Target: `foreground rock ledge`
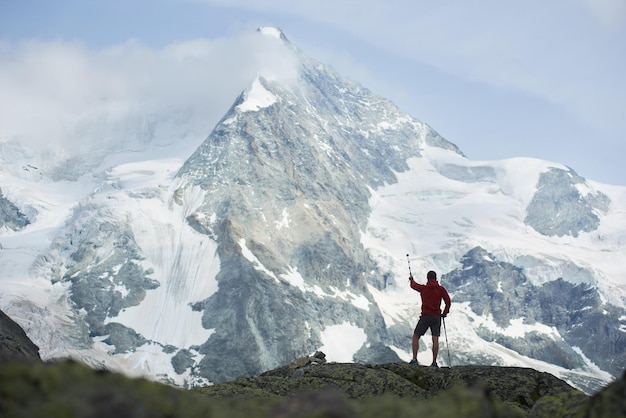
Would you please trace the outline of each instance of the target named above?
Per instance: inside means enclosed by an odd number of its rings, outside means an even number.
[[[239,402],[276,401],[276,416],[320,416],[337,417],[368,416],[376,417],[395,416],[445,416],[474,417],[494,416],[511,417],[607,416],[613,417],[626,416],[626,395],[623,378],[591,397],[550,374],[527,368],[487,366],[459,366],[451,368],[435,368],[398,363],[383,364],[373,366],[347,363],[329,363],[325,364],[308,364],[302,367],[285,366],[251,378],[245,378],[195,390],[214,399],[228,399]]]
[[[339,392],[348,399],[363,400],[381,396],[427,400],[452,389],[466,389],[470,392],[484,395],[485,400],[507,402],[523,410],[530,410],[539,398],[546,396],[555,396],[562,393],[570,393],[581,399],[586,399],[585,394],[552,375],[527,368],[484,366],[460,366],[452,368],[436,368],[397,363],[393,363],[373,366],[348,363],[329,363],[293,369],[287,366],[264,373],[257,377],[246,378],[202,388],[197,390],[207,396],[222,398],[235,398],[239,399],[292,397],[304,392],[322,389]]]
[[[130,379],[120,374],[102,370],[95,370],[76,362],[37,363],[12,361],[0,365],[0,416],[21,417],[216,417],[318,417],[377,417],[551,417],[626,417],[626,388],[623,377],[591,397],[553,376],[530,369],[481,366],[462,366],[440,369],[396,363],[371,366],[358,364],[326,363],[295,368],[286,366],[257,376],[191,390],[187,390],[141,379]]]

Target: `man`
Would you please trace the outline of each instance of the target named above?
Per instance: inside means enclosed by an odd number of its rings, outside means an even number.
[[[412,340],[412,352],[413,356],[410,364],[418,364],[417,359],[417,355],[419,348],[419,338],[425,334],[426,330],[430,328],[432,337],[432,346],[433,360],[431,366],[438,367],[437,363],[437,359],[439,347],[439,340],[441,325],[441,320],[446,317],[449,312],[451,303],[450,297],[446,289],[438,283],[436,273],[430,270],[427,274],[427,284],[425,285],[415,282],[411,274],[409,278],[411,288],[419,292],[421,297],[422,302],[421,315],[415,328]],[[440,307],[442,299],[445,303],[445,307],[442,314]]]

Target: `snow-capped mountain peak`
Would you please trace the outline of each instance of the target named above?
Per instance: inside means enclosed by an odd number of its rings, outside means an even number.
[[[589,182],[561,164],[537,160],[472,161],[437,132],[391,103],[303,54],[281,46],[275,52],[292,65],[280,74],[262,68],[202,144],[186,155],[172,147],[120,153],[114,158],[99,160],[90,176],[80,176],[73,181],[45,178],[49,190],[66,190],[62,197],[45,194],[48,204],[41,205],[31,179],[0,168],[0,207],[10,208],[12,225],[23,225],[1,235],[0,266],[12,275],[2,277],[2,308],[22,325],[47,357],[70,355],[91,362],[184,385],[222,381],[267,370],[322,348],[330,361],[388,362],[409,360],[411,334],[419,313],[419,295],[407,286],[406,253],[417,278],[435,269],[454,299],[448,322],[453,364],[472,363],[528,366],[551,372],[591,391],[624,369],[626,341],[625,283],[620,270],[626,253],[626,189]],[[287,40],[277,28],[261,28],[262,35]],[[429,351],[419,352],[420,362],[428,362]],[[31,224],[17,222],[20,212]],[[64,202],[56,212],[53,202]]]
[[[284,42],[289,43],[288,39],[287,39],[282,30],[276,27],[264,26],[262,26],[257,29],[258,33],[259,32],[263,35],[269,38],[280,40]]]
[[[243,112],[250,111],[255,111],[273,104],[277,102],[278,100],[277,96],[270,92],[263,86],[262,81],[258,76],[243,94],[242,98],[243,102],[235,107]]]

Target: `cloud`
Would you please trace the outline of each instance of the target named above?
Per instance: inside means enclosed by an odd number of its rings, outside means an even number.
[[[252,2],[241,0],[193,0],[197,2],[231,7],[261,13],[280,13],[323,24],[378,49],[416,63],[434,67],[455,77],[537,98],[561,108],[594,129],[619,130],[626,134],[626,115],[619,109],[626,109],[626,88],[622,74],[626,61],[623,39],[626,35],[623,25],[626,15],[626,2],[622,0],[559,0],[548,2],[537,0],[506,2],[495,0],[479,0],[471,2],[456,0],[441,2],[401,0],[382,2],[372,0],[338,2],[330,0],[303,1],[263,0]],[[607,32],[606,25],[611,25],[613,30]]]
[[[626,1],[622,0],[579,0],[586,6],[587,6],[599,22],[609,29],[615,29],[626,22]]]
[[[533,156],[562,159],[564,149],[587,149],[590,136],[608,159],[602,164],[588,164],[590,173],[611,163],[623,171],[615,156],[620,155],[626,130],[626,85],[622,74],[626,61],[623,41],[626,37],[624,0],[531,0],[508,2],[489,0],[435,2],[423,0],[356,1],[306,0],[296,2],[284,0],[162,0],[150,3],[140,0],[132,3],[137,10],[145,9],[145,13],[120,13],[119,5],[108,3],[95,9],[85,6],[70,19],[71,13],[41,33],[81,39],[93,45],[110,45],[109,40],[139,35],[142,41],[128,41],[111,48],[94,49],[83,44],[62,42],[0,43],[0,137],[26,131],[56,144],[79,144],[79,138],[91,138],[91,142],[109,144],[113,138],[129,137],[123,130],[124,123],[105,123],[139,111],[146,115],[147,136],[167,137],[170,132],[156,115],[168,111],[186,120],[193,135],[206,135],[238,95],[262,67],[281,71],[264,47],[255,47],[245,36],[193,40],[165,45],[166,40],[210,36],[237,31],[253,32],[257,25],[278,25],[303,50],[378,93],[394,101],[441,132],[464,149],[471,157],[502,158],[521,151],[513,145],[524,142],[522,151]],[[37,19],[32,25],[46,29],[50,21]],[[99,29],[119,25],[115,34]],[[107,132],[105,126],[119,126],[119,132]],[[96,124],[79,123],[90,119],[103,122]],[[97,14],[98,23],[84,19]]]
[[[57,41],[23,41],[0,44],[0,139],[16,138],[32,147],[54,147],[62,153],[70,154],[79,149],[104,148],[129,141],[130,136],[144,136],[143,140],[174,141],[166,123],[180,123],[184,131],[205,137],[228,109],[234,100],[259,73],[276,77],[292,76],[295,69],[293,58],[281,52],[282,44],[255,33],[230,38],[198,39],[170,44],[161,48],[153,48],[134,40],[94,51],[81,43]]]

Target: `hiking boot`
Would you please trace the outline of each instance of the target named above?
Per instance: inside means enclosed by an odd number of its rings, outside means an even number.
[[[413,359],[411,360],[410,360],[409,364],[419,365],[418,364],[418,363],[417,359]]]
[[[431,365],[431,367],[437,367],[438,368],[439,367],[437,363],[438,362],[433,362]]]

